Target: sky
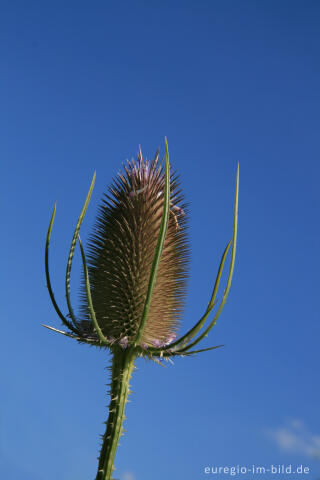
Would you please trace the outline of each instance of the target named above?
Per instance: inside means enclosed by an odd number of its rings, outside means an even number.
[[[65,314],[64,271],[73,231],[95,169],[98,177],[81,233],[84,243],[91,231],[102,195],[127,159],[136,158],[140,144],[144,156],[152,159],[157,148],[164,154],[164,137],[168,139],[171,165],[179,174],[190,209],[190,240],[192,252],[187,302],[180,330],[181,335],[201,317],[208,303],[222,252],[232,235],[233,207],[237,162],[240,166],[239,232],[235,270],[230,295],[221,317],[201,347],[224,344],[224,348],[177,360],[165,368],[139,358],[131,383],[133,392],[126,410],[125,433],[117,453],[115,479],[136,480],[231,478],[226,474],[205,473],[205,467],[292,465],[309,467],[310,471],[299,478],[317,479],[320,475],[319,300],[319,219],[320,3],[312,0],[173,1],[33,1],[0,1],[0,138],[2,234],[0,240],[1,262],[1,325],[0,374],[2,390],[0,405],[0,479],[13,480],[83,480],[95,478],[100,440],[107,414],[110,354],[74,342],[41,327],[42,323],[62,327],[50,303],[44,275],[44,242],[54,202],[58,204],[51,245],[50,263],[54,292]],[[73,304],[79,306],[80,258],[77,251],[71,283]],[[258,477],[249,472],[237,476],[247,479]]]

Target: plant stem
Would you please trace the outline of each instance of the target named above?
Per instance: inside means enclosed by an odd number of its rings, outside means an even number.
[[[128,394],[130,393],[129,382],[134,366],[135,355],[133,348],[123,349],[119,347],[114,353],[112,366],[111,399],[109,406],[109,413],[108,420],[106,424],[106,431],[103,437],[103,442],[100,454],[98,470],[96,480],[112,480],[112,473],[114,469],[114,460],[119,440],[122,433],[122,425],[124,418],[125,405],[127,401]]]

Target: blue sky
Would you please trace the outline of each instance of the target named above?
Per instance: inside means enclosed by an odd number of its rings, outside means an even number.
[[[320,476],[320,462],[313,455],[320,450],[319,327],[319,165],[320,4],[316,1],[275,1],[123,2],[103,1],[29,2],[1,0],[0,7],[0,101],[1,215],[3,228],[0,243],[2,262],[2,342],[0,357],[2,392],[0,406],[0,477],[9,480],[77,480],[94,478],[99,439],[106,415],[109,355],[76,343],[41,328],[42,323],[60,327],[46,290],[44,272],[44,240],[53,205],[57,199],[57,214],[52,238],[51,269],[56,296],[62,305],[65,263],[72,233],[95,168],[98,178],[81,236],[85,240],[92,227],[102,194],[127,158],[136,157],[139,143],[145,156],[151,158],[159,146],[164,153],[164,136],[168,138],[172,166],[179,171],[191,212],[190,227],[192,258],[188,300],[181,333],[198,320],[207,305],[222,251],[231,235],[236,166],[240,161],[240,193],[238,254],[230,297],[218,323],[203,345],[226,344],[223,349],[176,361],[165,369],[141,360],[131,382],[134,391],[127,409],[126,433],[116,456],[116,477],[121,480],[202,479],[215,477],[204,473],[205,466],[292,464],[310,466],[310,480]],[[72,276],[73,301],[77,305],[80,267],[78,257]]]

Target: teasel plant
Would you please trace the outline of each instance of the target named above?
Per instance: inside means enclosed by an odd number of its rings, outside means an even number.
[[[42,326],[78,341],[107,350],[112,354],[109,412],[99,458],[96,480],[112,480],[116,452],[123,429],[122,425],[125,417],[125,407],[130,391],[129,383],[137,357],[144,357],[161,365],[175,357],[190,356],[218,348],[222,345],[199,349],[194,348],[207,336],[217,320],[226,302],[230,288],[235,264],[237,233],[239,176],[239,164],[237,171],[234,209],[233,234],[223,253],[210,300],[202,318],[188,331],[177,339],[177,331],[186,296],[186,285],[190,252],[187,235],[187,209],[176,172],[170,173],[168,145],[165,138],[165,161],[159,161],[159,151],[152,162],[144,161],[140,147],[137,161],[128,161],[123,170],[114,180],[100,207],[94,231],[89,239],[87,256],[84,251],[79,233],[91,196],[95,180],[94,174],[87,197],[76,225],[72,239],[66,267],[65,288],[68,315],[64,315],[58,305],[53,292],[49,272],[49,246],[56,209],[55,203],[47,234],[45,250],[45,267],[47,286],[52,303],[67,332],[47,325]],[[78,242],[80,250],[83,269],[80,316],[76,317],[71,303],[70,292],[70,278],[75,249]],[[220,282],[227,255],[231,248],[231,257],[226,284],[220,302],[216,300]],[[217,307],[210,322],[208,316]]]

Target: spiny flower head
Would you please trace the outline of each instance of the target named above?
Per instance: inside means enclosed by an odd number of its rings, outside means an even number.
[[[49,246],[56,209],[55,205],[47,233],[45,255],[45,267],[48,291],[55,310],[69,331],[65,332],[43,325],[50,329],[73,338],[82,343],[111,348],[115,353],[125,349],[131,349],[134,355],[142,355],[152,358],[190,355],[220,347],[211,347],[200,350],[190,350],[207,335],[216,322],[226,302],[230,290],[234,267],[236,250],[238,209],[239,167],[237,171],[236,190],[234,206],[233,234],[223,253],[210,300],[202,318],[188,331],[176,341],[176,333],[185,301],[187,273],[190,252],[186,233],[187,221],[187,212],[176,173],[170,174],[168,146],[166,141],[165,167],[159,160],[158,153],[152,162],[144,161],[140,149],[137,161],[128,162],[114,180],[100,207],[95,228],[89,240],[88,265],[79,234],[80,228],[89,203],[95,180],[95,174],[73,235],[67,263],[65,284],[68,316],[63,315],[54,297],[49,274]],[[70,296],[70,276],[75,247],[78,242],[80,247],[84,271],[81,294],[81,319],[77,319],[72,308]],[[219,305],[211,322],[204,328],[209,315],[214,308],[224,266],[230,246],[231,258],[227,282]]]
[[[149,162],[144,160],[140,149],[137,161],[128,162],[124,169],[114,180],[100,207],[94,231],[89,241],[87,258],[92,300],[97,322],[104,336],[113,344],[119,344],[124,348],[134,343],[140,324],[145,304],[152,264],[159,235],[164,203],[165,173],[158,154],[153,161]],[[144,349],[152,346],[159,347],[172,342],[175,338],[179,320],[184,306],[189,250],[186,231],[187,221],[186,207],[180,190],[177,176],[173,173],[171,177],[169,223],[148,315],[139,343]],[[81,324],[89,336],[94,336],[94,327],[91,321],[84,280],[82,294],[82,313],[85,320]]]

